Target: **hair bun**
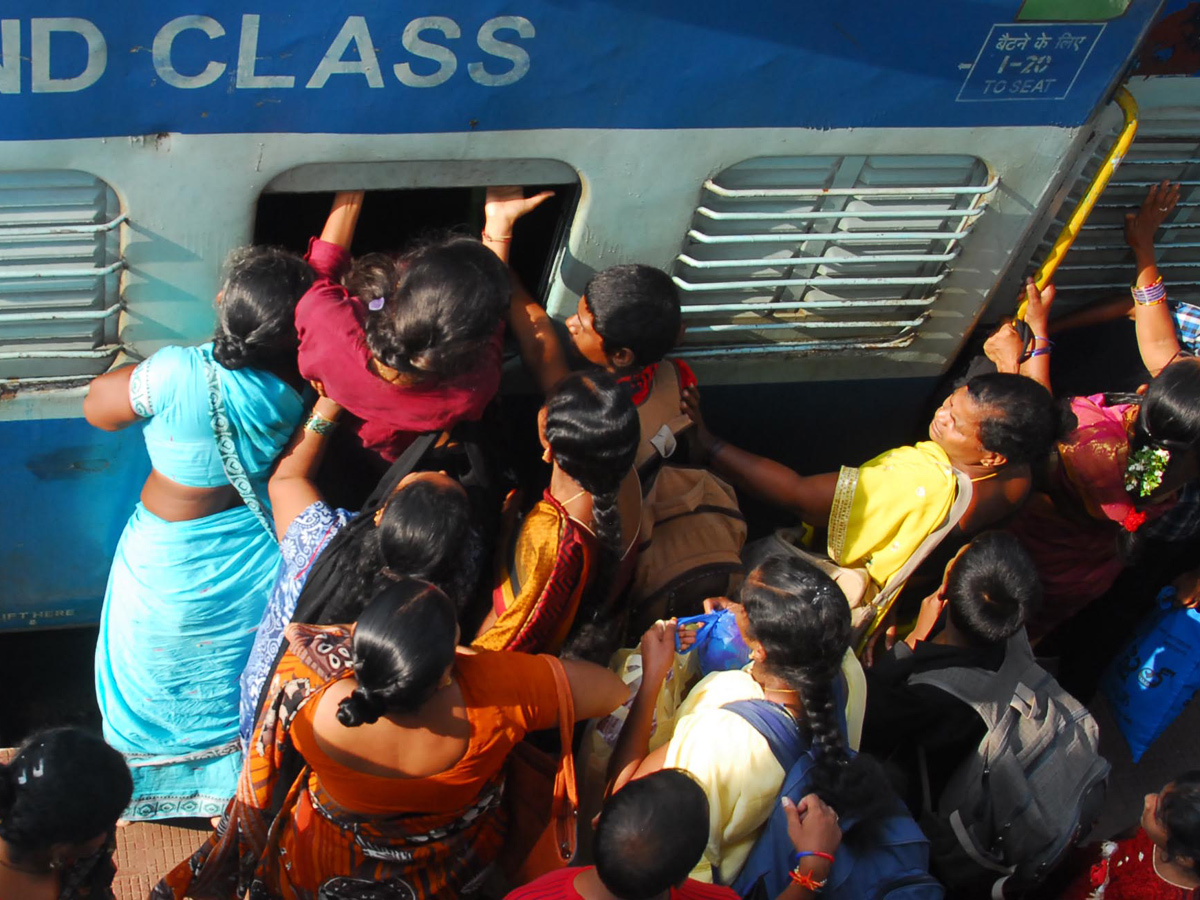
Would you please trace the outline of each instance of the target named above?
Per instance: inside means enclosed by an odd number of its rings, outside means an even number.
[[[338,720],[343,726],[351,728],[366,724],[372,724],[379,720],[385,711],[384,704],[376,697],[368,693],[361,688],[357,688],[339,703],[336,714]]]
[[[241,336],[222,333],[213,338],[213,358],[226,369],[235,370],[246,366],[249,361],[249,343]]]

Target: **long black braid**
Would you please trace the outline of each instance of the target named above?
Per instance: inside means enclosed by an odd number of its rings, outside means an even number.
[[[748,575],[739,593],[754,640],[763,646],[765,657],[762,666],[798,693],[803,711],[803,722],[814,748],[813,791],[840,814],[868,822],[887,809],[891,796],[879,765],[865,755],[851,756],[841,729],[835,705],[833,686],[851,639],[850,611],[844,594],[829,577],[798,557],[770,557]]]
[[[640,439],[640,421],[628,390],[607,372],[597,371],[588,373],[574,373],[563,380],[547,400],[545,434],[558,467],[593,496],[592,519],[600,550],[600,558],[583,596],[568,640],[563,649],[563,655],[606,663],[619,640],[620,624],[610,602],[624,546],[617,500],[620,487],[633,465]]]

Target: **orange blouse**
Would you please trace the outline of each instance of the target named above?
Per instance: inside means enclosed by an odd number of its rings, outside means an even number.
[[[451,813],[468,806],[505,763],[511,751],[527,732],[552,727],[558,722],[555,680],[546,661],[524,653],[483,651],[472,654],[459,652],[454,670],[465,702],[470,736],[465,756],[449,770],[434,775],[416,778],[368,775],[348,769],[328,756],[315,741],[312,724],[321,694],[339,678],[324,684],[298,712],[291,728],[293,743],[311,767],[309,789],[319,786],[340,804],[362,815],[392,816],[409,812],[427,814]]]

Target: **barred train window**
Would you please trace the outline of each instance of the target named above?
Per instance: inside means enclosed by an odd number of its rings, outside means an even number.
[[[739,163],[708,180],[672,274],[682,294],[687,333],[681,355],[695,357],[737,354],[900,348],[909,345],[938,297],[941,285],[997,182],[976,157],[940,155],[882,156],[762,157]]]
[[[1156,237],[1159,269],[1172,299],[1200,305],[1200,224],[1196,214],[1200,206],[1200,110],[1175,105],[1167,109],[1140,109],[1137,136],[1056,272],[1054,280],[1057,288],[1056,315],[1116,297],[1128,300],[1128,286],[1137,271],[1131,253],[1124,241],[1124,215],[1139,208],[1150,185],[1166,180],[1182,183],[1180,201]],[[1102,124],[1109,126],[1061,206],[1057,218],[1049,223],[1032,258],[1031,267],[1045,258],[1067,219],[1090,184],[1099,165],[1116,138],[1122,119],[1111,108]]]
[[[116,334],[119,310],[120,226],[124,219],[115,192],[102,179],[77,171],[0,172],[0,379],[20,379],[23,383],[60,382],[87,378],[107,370],[119,350]]]

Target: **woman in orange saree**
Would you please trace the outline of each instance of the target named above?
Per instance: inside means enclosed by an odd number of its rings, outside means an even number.
[[[188,897],[269,900],[345,900],[453,898],[483,874],[499,852],[505,832],[500,802],[506,756],[528,731],[552,726],[557,720],[555,682],[547,662],[525,654],[468,651],[458,647],[453,605],[440,591],[422,582],[400,581],[373,601],[353,628],[292,625],[284,632],[289,646],[278,665],[244,765],[237,792],[215,833],[190,859],[177,866],[153,889],[151,900]],[[580,718],[608,713],[624,698],[625,688],[613,674],[587,663],[563,663]]]

